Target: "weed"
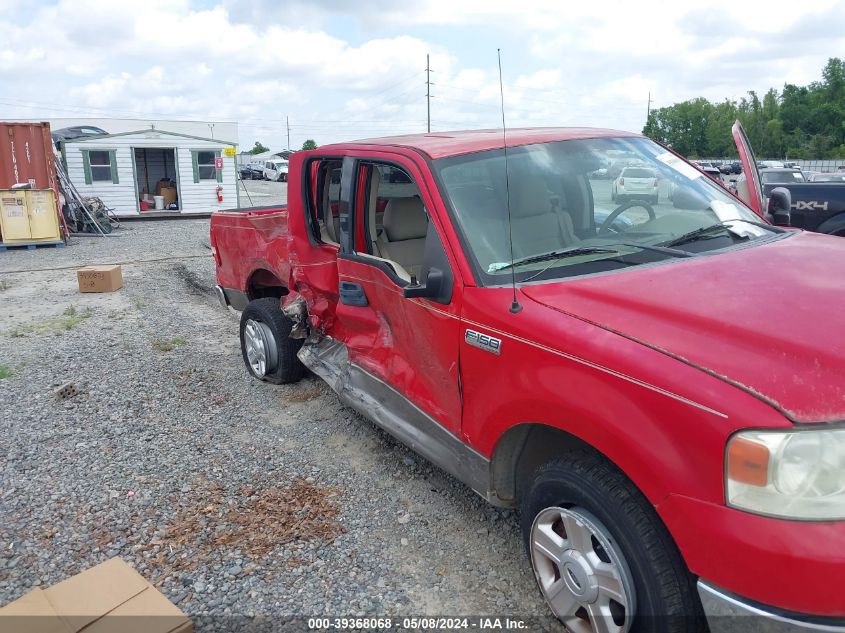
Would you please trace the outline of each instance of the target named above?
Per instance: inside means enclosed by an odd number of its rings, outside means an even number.
[[[22,337],[28,334],[42,335],[72,330],[89,318],[92,314],[92,310],[89,308],[79,311],[73,306],[69,306],[64,311],[62,316],[41,321],[18,326],[9,330],[9,336],[14,337]]]
[[[171,351],[175,348],[186,344],[188,340],[178,337],[167,340],[154,340],[152,343],[152,347],[158,351],[167,352]]]
[[[0,365],[0,379],[3,379],[8,378],[14,375],[14,372],[9,368],[3,365]]]
[[[0,292],[6,291],[10,286],[9,282],[5,280],[0,280]]]
[[[143,299],[138,298],[133,301],[133,305],[135,309],[140,310],[147,306]]]

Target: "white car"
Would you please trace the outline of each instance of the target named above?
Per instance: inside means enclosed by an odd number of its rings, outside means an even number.
[[[805,182],[806,178],[801,170],[788,168],[768,168],[759,170],[760,179],[763,184],[775,183],[776,184],[786,184],[798,182]]]
[[[285,182],[287,181],[288,171],[288,161],[283,159],[273,159],[265,162],[263,171],[265,179],[269,180]]]
[[[635,198],[648,200],[653,204],[657,204],[659,200],[658,184],[659,180],[656,173],[652,170],[644,167],[626,167],[614,181],[611,188],[611,200],[615,202],[621,202]]]

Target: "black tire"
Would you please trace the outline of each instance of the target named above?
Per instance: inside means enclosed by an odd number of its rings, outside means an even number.
[[[531,532],[535,517],[546,508],[555,507],[584,509],[599,519],[608,530],[630,570],[635,590],[637,603],[631,633],[697,633],[706,631],[707,627],[693,577],[688,570],[672,538],[649,502],[630,480],[605,458],[591,450],[583,449],[567,453],[563,457],[540,466],[522,487],[520,517],[525,546],[530,558]]]
[[[284,384],[297,382],[303,378],[306,370],[304,366],[298,358],[297,353],[302,345],[302,339],[293,339],[289,336],[294,323],[284,315],[280,306],[280,299],[269,297],[252,300],[242,312],[239,331],[242,355],[246,368],[255,378],[274,384]],[[268,369],[264,375],[259,375],[252,367],[248,357],[244,334],[247,322],[251,320],[266,325],[272,334],[275,344],[277,359],[275,366]]]

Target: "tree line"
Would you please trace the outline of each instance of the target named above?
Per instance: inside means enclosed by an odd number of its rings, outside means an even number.
[[[270,148],[263,145],[260,141],[256,141],[253,148],[244,153],[255,155],[263,153],[270,151]],[[316,149],[318,146],[313,139],[307,139],[302,146],[302,150],[309,150]]]
[[[731,127],[735,120],[740,120],[758,157],[765,158],[824,159],[845,158],[845,65],[841,58],[830,58],[822,71],[822,80],[799,86],[787,83],[780,92],[773,88],[769,89],[761,100],[753,90],[738,101],[726,100],[716,104],[701,97],[651,111],[643,131],[645,135],[670,146],[681,154],[693,158],[737,156],[737,150],[731,135]]]

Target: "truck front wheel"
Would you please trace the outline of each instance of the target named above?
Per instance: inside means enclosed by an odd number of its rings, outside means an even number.
[[[620,471],[598,454],[579,450],[538,467],[523,489],[521,513],[521,524],[525,543],[539,588],[548,605],[569,630],[599,633],[627,633],[632,629],[638,632],[689,633],[707,630],[694,582],[668,532],[647,500]]]
[[[304,376],[305,368],[296,355],[302,344],[302,339],[293,339],[289,336],[293,323],[282,312],[279,298],[268,297],[250,301],[242,313],[240,323],[240,340],[243,359],[249,372],[258,379],[275,384],[283,384],[297,382]]]

